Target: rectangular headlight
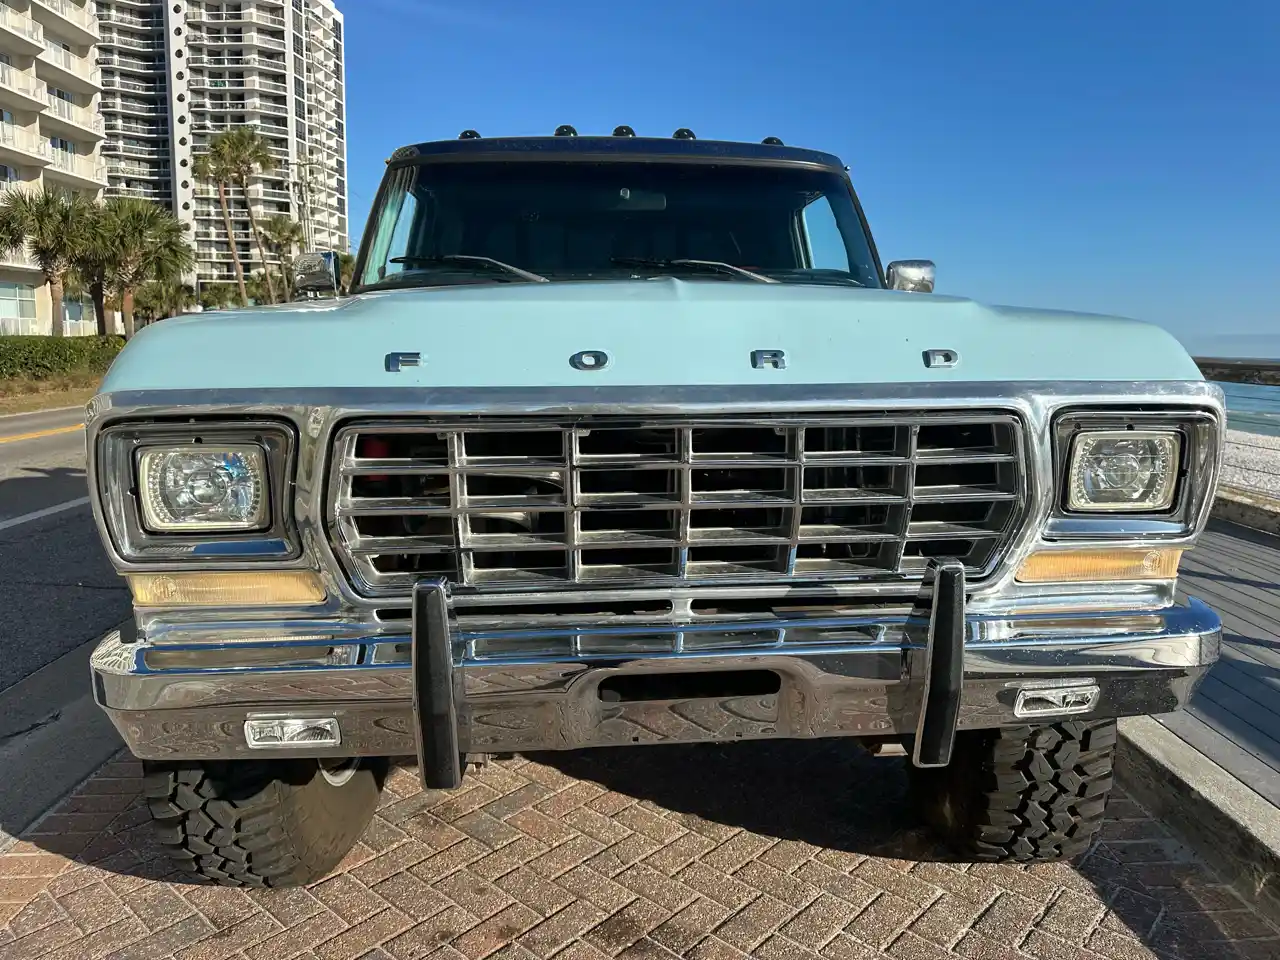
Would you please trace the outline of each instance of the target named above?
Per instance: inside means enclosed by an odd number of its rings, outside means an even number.
[[[1168,510],[1174,502],[1179,474],[1181,435],[1173,430],[1086,430],[1079,431],[1073,438],[1069,463],[1066,505],[1068,510],[1084,512],[1159,512]]]
[[[212,533],[261,530],[268,526],[270,519],[270,501],[265,450],[254,444],[188,444],[180,446],[142,447],[138,454],[138,486],[143,524],[146,529],[158,533],[196,531]]]

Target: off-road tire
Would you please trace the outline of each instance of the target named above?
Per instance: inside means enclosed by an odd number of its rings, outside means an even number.
[[[144,762],[144,791],[161,843],[180,868],[225,886],[286,887],[302,885],[321,879],[338,865],[368,825],[376,808],[387,765],[385,761],[365,761],[340,785],[329,782],[314,759],[268,761],[188,762]]]
[[[980,861],[1044,862],[1066,859],[1085,853],[1102,821],[1113,780],[1113,762],[1117,733],[1115,721],[1069,721],[1047,725],[960,732],[948,767],[923,769],[908,767],[913,802],[925,821],[963,857]]]

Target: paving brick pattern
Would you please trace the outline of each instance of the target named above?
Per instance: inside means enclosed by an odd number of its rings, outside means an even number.
[[[533,960],[794,958],[932,960],[939,958],[1254,960],[1280,957],[1280,935],[1129,798],[1116,795],[1100,842],[1077,863],[1023,867],[955,863],[914,824],[904,806],[901,761],[871,759],[851,743],[836,741],[602,751],[500,760],[471,775],[457,793],[423,792],[412,767],[394,767],[376,819],[338,872],[305,890],[245,891],[198,885],[172,874],[150,834],[135,761],[112,761],[0,859],[0,960],[145,960],[419,960]]]

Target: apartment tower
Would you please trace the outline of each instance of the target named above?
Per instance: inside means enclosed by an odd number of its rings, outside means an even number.
[[[91,198],[99,197],[108,179],[99,151],[105,130],[97,109],[102,86],[95,55],[99,29],[90,0],[5,0],[0,6],[0,191],[41,187],[83,194]],[[46,334],[51,332],[54,314],[43,275],[22,252],[0,251],[0,333]],[[81,321],[81,304],[72,304],[64,330],[70,333],[89,332],[94,328],[91,310]]]
[[[248,203],[259,220],[283,213],[302,225],[307,248],[346,251],[348,246],[343,19],[332,0],[244,0],[240,2],[103,0],[97,4],[106,139],[107,195],[135,195],[164,203],[192,228],[200,284],[234,280],[231,251],[215,187],[196,180],[193,164],[215,133],[244,124],[258,130],[268,141],[276,167],[252,182],[246,198],[237,188],[228,192],[234,242],[247,275],[261,270],[263,265],[251,232]]]

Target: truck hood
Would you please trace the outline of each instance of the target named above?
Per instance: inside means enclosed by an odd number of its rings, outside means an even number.
[[[1199,380],[1202,374],[1175,338],[1156,326],[1122,318],[984,305],[958,297],[836,287],[663,279],[626,282],[480,285],[377,292],[337,300],[190,315],[165,320],[143,329],[116,358],[102,391],[272,388],[507,387],[925,383],[929,382]],[[604,368],[577,370],[569,359],[582,351],[603,351],[609,358]],[[754,351],[783,351],[785,367],[751,365]],[[387,355],[418,352],[421,364],[388,371]],[[926,365],[926,351],[951,351],[958,359],[954,366]]]

